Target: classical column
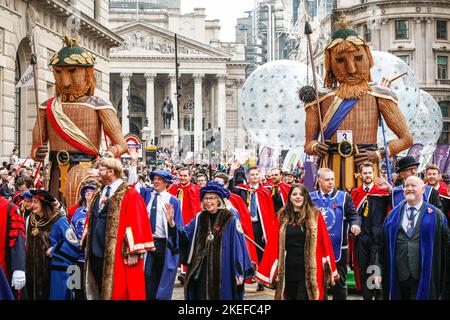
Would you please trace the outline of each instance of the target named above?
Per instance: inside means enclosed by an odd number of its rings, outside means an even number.
[[[155,131],[155,116],[154,111],[155,113],[154,96],[154,79],[158,76],[154,73],[145,73],[144,76],[146,80],[146,113],[147,125],[151,131],[150,135],[150,139],[154,141]],[[147,142],[150,143],[150,141]]]
[[[211,101],[210,120],[211,124],[211,128],[216,128],[216,123],[215,116],[216,110],[215,112],[216,106],[216,85],[215,80],[211,79],[210,80],[210,87]]]
[[[242,79],[237,79],[236,82],[236,90],[237,104],[238,102],[237,109],[237,121],[238,125],[237,136],[237,145],[241,147],[245,145],[245,134],[243,126],[239,104],[241,100],[242,86],[243,88],[244,80]]]
[[[218,93],[217,106],[217,110],[218,128],[220,128],[221,136],[221,142],[220,149],[222,153],[225,150],[224,147],[226,144],[226,74],[220,74],[216,77],[218,78],[218,83],[217,87]]]
[[[202,92],[202,80],[205,74],[193,74],[194,82],[194,153],[200,152],[202,148],[202,135],[203,131],[202,124],[202,111],[203,107]]]
[[[433,46],[431,41],[420,41],[424,47],[425,63],[424,82],[427,83],[427,86],[433,86],[435,83],[435,72],[436,66],[435,62]],[[430,18],[426,18],[424,28],[425,26],[425,36],[421,39],[433,39],[433,24],[436,24],[435,20]],[[411,57],[410,60],[411,62]]]
[[[178,149],[178,141],[179,137],[178,128],[178,109],[176,92],[176,75],[174,74],[169,74],[170,84],[170,98],[172,102],[173,106],[174,118],[171,122],[171,128],[169,129],[172,129],[174,134],[174,139],[173,144],[176,148],[177,151]]]
[[[125,72],[120,74],[122,78],[122,109],[121,113],[122,123],[122,132],[124,136],[130,132],[129,107],[128,102],[130,86],[130,82],[132,75],[132,73],[127,73]]]

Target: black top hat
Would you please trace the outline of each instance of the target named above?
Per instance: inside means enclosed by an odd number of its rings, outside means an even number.
[[[413,156],[407,156],[403,158],[401,158],[398,162],[397,174],[398,173],[409,167],[415,166],[417,167],[421,164],[417,162],[416,161]]]

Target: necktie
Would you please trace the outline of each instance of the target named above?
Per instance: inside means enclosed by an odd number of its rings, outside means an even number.
[[[329,194],[324,194],[324,198],[328,199],[329,198]]]
[[[156,224],[157,206],[157,199],[159,195],[160,194],[156,192],[154,198],[152,202],[150,213],[150,220],[152,232],[153,233],[155,232]]]
[[[370,188],[369,187],[365,187],[365,191],[367,194],[370,190]]]
[[[411,238],[413,234],[414,230],[414,219],[416,215],[416,209],[413,207],[411,207],[407,210],[409,211],[408,218],[408,223],[406,231],[407,235]]]
[[[251,194],[250,209],[250,213],[252,218],[256,217],[257,213],[257,209],[256,196],[254,191],[252,191]]]
[[[107,186],[106,189],[105,198],[108,199],[109,199],[110,196],[111,186]]]

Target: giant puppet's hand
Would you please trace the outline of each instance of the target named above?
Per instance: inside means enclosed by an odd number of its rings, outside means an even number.
[[[325,144],[324,142],[316,142],[313,146],[313,150],[315,154],[322,158],[328,155],[329,147],[329,146],[331,143],[331,141],[329,140],[325,140]]]
[[[49,150],[48,151],[48,146],[45,144],[38,147],[35,152],[35,160],[38,162],[43,162]]]
[[[367,151],[360,152],[362,153],[355,154],[354,158],[355,162],[355,165],[358,167],[365,162],[369,162],[374,163],[380,160],[375,152],[376,151],[365,150]]]

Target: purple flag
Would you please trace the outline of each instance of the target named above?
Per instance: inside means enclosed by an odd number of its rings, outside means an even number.
[[[439,166],[441,172],[446,172],[447,167],[448,165],[448,161],[450,150],[450,145],[448,144],[440,144],[436,149],[433,155],[433,163]]]
[[[423,150],[424,146],[423,144],[414,144],[409,150],[407,156],[411,156],[414,158],[416,162],[420,162],[420,158],[422,150]]]
[[[307,188],[309,192],[313,192],[315,189],[315,185],[317,173],[317,168],[315,164],[315,157],[307,155],[304,164],[304,168],[305,172],[303,184]]]

